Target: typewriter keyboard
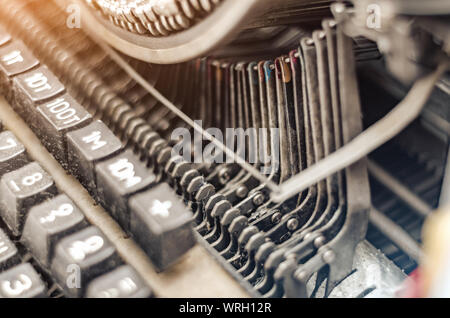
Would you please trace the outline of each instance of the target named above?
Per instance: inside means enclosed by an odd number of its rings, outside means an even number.
[[[157,272],[163,271],[175,263],[196,244],[192,223],[192,213],[170,186],[164,182],[100,120],[96,120],[72,97],[54,74],[37,60],[32,53],[24,44],[1,29],[0,34],[0,73],[2,92],[7,97],[15,112],[27,120],[29,129],[35,134],[33,141],[42,143],[66,171],[77,178],[98,204],[102,205],[121,227],[126,234],[139,244],[148,257]],[[0,297],[153,297],[152,288],[129,263],[123,260],[108,237],[85,217],[86,212],[71,199],[72,193],[68,194],[55,183],[51,170],[46,169],[28,154],[28,149],[9,128],[15,129],[13,120],[20,122],[18,118],[8,119],[0,134],[0,200],[1,204],[0,243]],[[142,142],[157,144],[160,140],[153,138]],[[2,108],[9,107],[3,103]]]

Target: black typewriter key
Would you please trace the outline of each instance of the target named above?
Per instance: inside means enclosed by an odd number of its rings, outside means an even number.
[[[25,147],[17,139],[11,131],[5,131],[0,134],[0,176],[4,175],[4,174],[20,168],[24,166],[28,161]]]
[[[101,160],[107,159],[121,151],[122,147],[121,141],[100,121],[96,121],[83,128],[69,133],[68,132],[67,137],[68,165],[70,170],[91,193],[95,193],[96,186],[95,177],[95,164]]]
[[[24,263],[8,270],[0,274],[0,298],[42,298],[46,297],[46,288],[44,283],[41,279],[39,275],[29,263]]]
[[[0,271],[4,271],[12,266],[17,264],[20,263],[20,257],[17,249],[13,242],[9,239],[7,235],[0,228]]]
[[[1,46],[7,43],[11,40],[11,36],[2,28],[0,26],[0,46]]]
[[[15,171],[5,174],[0,181],[0,203],[1,207],[0,212],[5,222],[12,231],[14,235],[20,235],[26,215],[31,207],[44,201],[56,195],[57,190],[53,180],[41,167],[38,163],[33,162]]]
[[[41,66],[35,70],[16,76],[13,80],[13,88],[16,107],[18,112],[26,116],[26,119],[29,123],[37,105],[50,99],[64,92],[65,88],[61,82],[56,77],[46,66]]]
[[[0,48],[0,69],[2,74],[7,77],[11,77],[25,72],[40,64],[39,62],[29,50],[25,46],[22,42],[18,41],[14,41]]]
[[[97,227],[91,226],[63,239],[57,244],[51,266],[51,270],[59,285],[69,297],[78,297],[82,296],[88,283],[93,279],[121,265],[121,261],[111,243]]]
[[[5,93],[7,99],[11,100],[12,96],[11,77],[20,74],[29,70],[39,65],[39,62],[30,51],[26,48],[22,42],[18,41],[14,41],[4,46],[0,47],[0,88],[2,93]]]
[[[150,289],[136,271],[128,265],[124,265],[116,269],[93,280],[89,285],[87,289],[86,296],[88,298],[149,298],[153,295]]]
[[[77,206],[65,195],[59,195],[53,199],[35,206],[29,211],[24,227],[21,240],[39,262],[42,266],[48,267],[52,258],[55,246],[61,239],[81,229],[87,225],[84,216]]]
[[[156,176],[129,150],[104,162],[100,163],[96,166],[97,188],[99,201],[111,211],[112,215],[122,226],[125,231],[129,231],[129,214],[127,206],[128,197],[137,192],[145,189],[156,182]]]
[[[162,183],[144,192],[131,197],[129,202],[131,215],[130,230],[133,236],[149,256],[156,267],[160,270],[164,270],[174,263],[195,244],[195,240],[192,228],[192,222],[193,214],[177,196],[167,183]]]
[[[33,129],[40,138],[42,142],[62,165],[67,169],[67,157],[66,136],[67,132],[81,128],[89,124],[92,120],[91,115],[69,95],[65,94],[37,107],[36,112],[36,117],[33,118],[31,124],[35,128]]]

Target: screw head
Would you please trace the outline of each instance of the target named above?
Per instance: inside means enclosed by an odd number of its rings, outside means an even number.
[[[254,196],[253,201],[253,203],[258,206],[262,205],[264,202],[264,198],[265,198],[263,194],[259,192]]]
[[[308,232],[307,231],[304,237],[305,242],[307,240],[311,237],[312,233]]]
[[[278,211],[274,213],[271,218],[272,223],[277,224],[281,221],[282,216],[280,212],[278,212]]]
[[[307,274],[306,271],[302,270],[302,271],[297,272],[294,274],[296,279],[299,281],[303,281],[307,278]]]
[[[296,230],[299,224],[299,221],[295,218],[291,219],[287,222],[287,228],[291,231],[292,231]]]
[[[336,13],[342,13],[344,12],[346,7],[345,6],[344,4],[340,3],[335,3],[333,6],[334,9]]]
[[[246,186],[240,186],[236,191],[236,195],[240,198],[245,198],[247,196],[248,192],[248,190]]]
[[[323,253],[323,259],[327,264],[331,264],[335,259],[336,255],[335,255],[334,251],[330,250],[327,250],[327,251]]]
[[[317,248],[319,248],[324,245],[325,241],[325,237],[323,236],[319,236],[321,237],[317,237],[314,241],[314,246]]]
[[[219,171],[219,180],[222,185],[226,184],[230,179],[231,175],[230,177],[229,170],[225,168]]]

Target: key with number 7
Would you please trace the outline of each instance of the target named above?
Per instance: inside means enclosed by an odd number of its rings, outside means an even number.
[[[20,168],[28,162],[25,148],[10,131],[5,131],[0,134],[0,176],[6,173]]]

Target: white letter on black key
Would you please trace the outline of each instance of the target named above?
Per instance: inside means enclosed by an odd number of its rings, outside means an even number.
[[[128,197],[133,194],[145,189],[156,181],[156,176],[134,155],[132,151],[126,151],[126,152],[104,162],[98,164],[96,168],[98,196],[103,206],[111,212],[113,217],[119,222],[125,231],[129,231],[129,214],[127,205]]]
[[[29,52],[22,42],[17,41],[13,41],[1,47],[0,48],[0,93],[3,93],[9,101],[12,101],[13,93],[11,85],[12,77],[27,71],[38,65],[39,61]]]
[[[42,103],[64,92],[65,88],[52,72],[46,66],[42,66],[37,69],[17,76],[13,79],[14,85],[15,103],[18,112],[23,115],[28,123],[30,123],[35,114],[37,106]]]
[[[35,133],[39,136],[43,143],[60,163],[67,169],[67,157],[66,134],[71,131],[81,128],[87,125],[91,122],[92,118],[90,114],[69,95],[64,95],[37,107],[36,117],[32,120],[31,124]]]
[[[80,181],[92,194],[96,194],[95,163],[108,158],[122,150],[122,142],[100,121],[96,121],[83,128],[71,132],[67,134],[68,163],[71,173],[77,177]]]

